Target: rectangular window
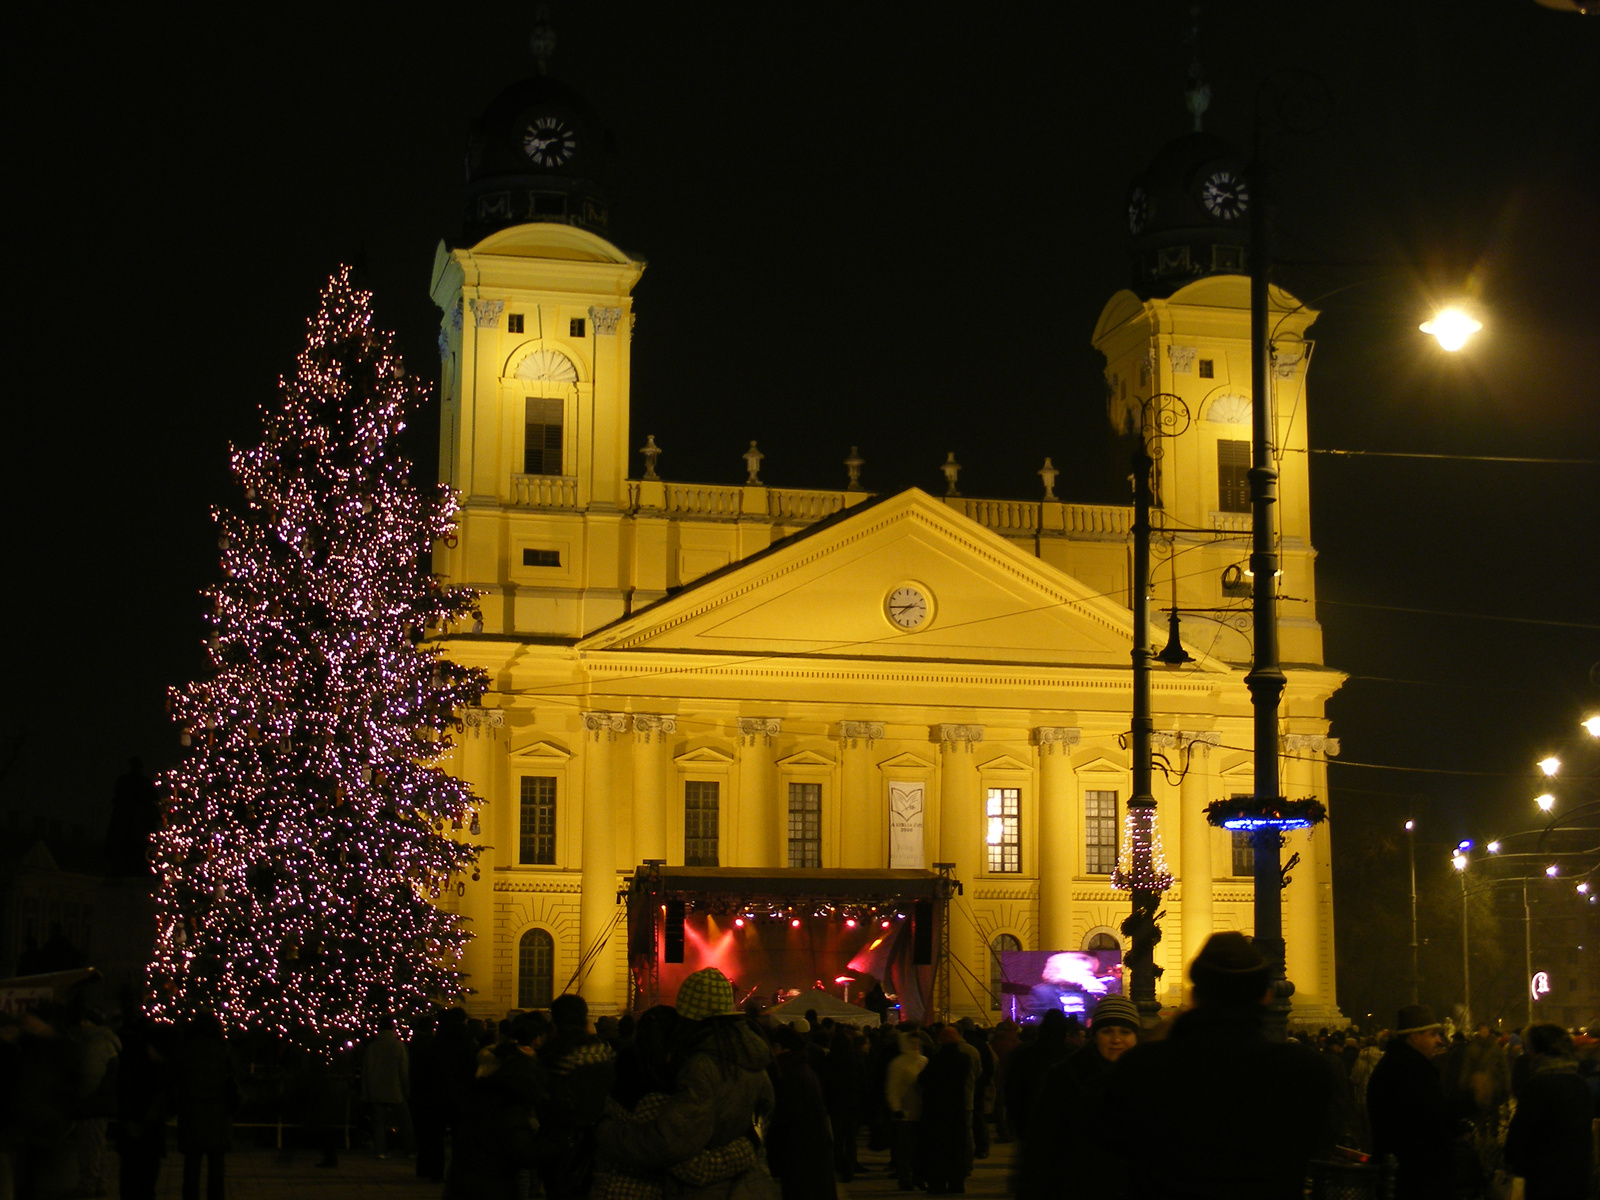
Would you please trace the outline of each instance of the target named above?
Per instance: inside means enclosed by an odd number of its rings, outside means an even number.
[[[556,803],[556,778],[543,776],[523,776],[521,780],[520,841],[519,863],[526,865],[553,865],[555,861]]]
[[[987,824],[986,835],[988,870],[993,873],[1020,873],[1020,788],[988,788],[987,792],[986,815]]]
[[[1220,439],[1217,446],[1218,466],[1218,510],[1222,512],[1250,512],[1251,508],[1248,474],[1250,466],[1250,444],[1247,440]]]
[[[821,783],[791,783],[788,790],[788,854],[790,867],[821,868]]]
[[[1251,830],[1232,830],[1231,835],[1232,851],[1231,855],[1232,867],[1232,875],[1236,877],[1248,877],[1254,875],[1254,851]]]
[[[582,338],[586,336],[586,318],[571,318],[569,328],[570,336],[574,338]]]
[[[1214,378],[1214,360],[1210,359],[1200,359],[1198,362],[1198,377],[1207,379]]]
[[[524,473],[534,475],[560,475],[562,471],[562,437],[563,403],[560,399],[528,397],[526,401],[526,429],[524,463]]]
[[[507,331],[510,333],[517,333],[519,334],[524,332],[524,314],[518,313],[507,314]]]
[[[685,781],[685,845],[684,862],[686,866],[719,867],[718,850],[719,822],[719,783],[712,781]]]
[[[1111,875],[1115,870],[1118,846],[1117,815],[1117,792],[1090,790],[1085,792],[1085,838],[1086,874]]]
[[[540,567],[559,567],[561,563],[559,550],[535,549],[525,548],[522,552],[522,562],[523,566]]]

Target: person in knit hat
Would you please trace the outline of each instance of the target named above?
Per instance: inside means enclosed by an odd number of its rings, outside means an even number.
[[[1100,997],[1090,1019],[1089,1044],[1045,1073],[1034,1108],[1034,1116],[1022,1142],[1013,1181],[1017,1200],[1049,1200],[1060,1195],[1068,1178],[1087,1195],[1122,1195],[1126,1170],[1095,1133],[1096,1113],[1103,1107],[1108,1078],[1114,1063],[1136,1044],[1142,1027],[1137,1009],[1131,1001],[1117,994]]]
[[[597,1129],[597,1154],[638,1174],[667,1172],[673,1178],[673,1195],[684,1200],[776,1200],[779,1192],[754,1153],[753,1124],[773,1112],[774,1089],[766,1070],[773,1060],[768,1043],[736,1008],[731,982],[714,967],[691,973],[680,986],[675,1004],[679,1017],[674,1055],[676,1088],[649,1120],[632,1122],[606,1118]]]
[[[1246,935],[1232,931],[1211,936],[1189,968],[1194,1006],[1176,1016],[1165,1038],[1127,1049],[1110,1073],[1100,1119],[1109,1123],[1112,1114],[1181,1113],[1183,1118],[1164,1125],[1159,1152],[1131,1156],[1126,1175],[1131,1197],[1212,1196],[1246,1200],[1300,1196],[1310,1158],[1330,1153],[1343,1122],[1342,1083],[1328,1059],[1303,1045],[1268,1041],[1264,1028],[1265,1006],[1273,999],[1273,967]],[[1101,1146],[1120,1144],[1107,1124],[1100,1131]]]

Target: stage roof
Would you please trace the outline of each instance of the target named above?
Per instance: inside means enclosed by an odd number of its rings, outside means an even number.
[[[661,896],[704,897],[753,902],[769,899],[788,901],[828,901],[838,903],[865,903],[938,898],[941,876],[934,871],[847,869],[663,867],[659,872]],[[637,868],[633,882],[634,890],[648,890],[650,878],[647,868]]]

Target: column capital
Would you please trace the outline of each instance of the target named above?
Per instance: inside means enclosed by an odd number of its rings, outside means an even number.
[[[586,712],[582,714],[585,730],[599,740],[602,734],[608,735],[608,740],[614,740],[617,734],[627,732],[629,720],[628,714],[607,712]]]
[[[765,738],[766,744],[770,746],[773,738],[781,733],[781,722],[779,718],[757,717],[738,717],[735,723],[740,740],[749,739],[749,744],[754,745],[757,737]]]
[[[1288,753],[1299,754],[1311,754],[1322,753],[1329,757],[1337,757],[1340,751],[1340,743],[1338,738],[1317,734],[1285,734],[1282,740],[1283,750]]]
[[[1052,754],[1059,748],[1066,749],[1081,743],[1081,729],[1074,727],[1048,727],[1042,726],[1034,728],[1032,735],[1033,743],[1045,753]]]
[[[1209,731],[1156,731],[1152,733],[1152,747],[1173,748],[1206,754],[1211,747],[1221,746],[1221,732],[1216,730]]]
[[[964,744],[969,751],[971,746],[984,740],[985,726],[973,724],[941,724],[936,726],[937,740],[947,748],[958,749]]]
[[[474,737],[482,736],[486,730],[491,737],[495,736],[495,731],[503,729],[506,723],[505,712],[499,709],[487,709],[469,705],[463,712],[463,721]]]
[[[633,731],[642,737],[644,743],[649,743],[654,735],[677,733],[676,716],[672,714],[633,714],[631,718]]]
[[[839,724],[840,730],[840,738],[853,744],[857,740],[875,741],[884,738],[884,726],[882,722],[869,721],[841,720]]]

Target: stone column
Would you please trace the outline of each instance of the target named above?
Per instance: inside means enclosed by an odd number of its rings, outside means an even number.
[[[1040,788],[1038,814],[1039,938],[1038,950],[1071,950],[1071,881],[1076,873],[1077,813],[1073,770],[1070,759],[1071,748],[1081,741],[1081,731],[1077,728],[1037,727],[1032,735],[1039,752]]]
[[[787,816],[779,821],[778,806],[772,795],[772,777],[771,746],[781,727],[777,718],[737,718],[739,741],[739,840],[737,861],[731,865],[742,867],[788,866],[786,850]]]
[[[1327,839],[1327,827],[1290,832],[1284,859],[1299,853],[1300,861],[1289,870],[1291,882],[1284,892],[1285,910],[1286,972],[1296,990],[1291,1002],[1294,1009],[1321,1023],[1327,1020],[1326,1011],[1335,1007],[1335,997],[1324,992],[1323,965],[1325,950],[1321,934],[1321,912],[1324,887],[1330,880],[1319,871],[1319,853]],[[1337,753],[1337,740],[1320,735],[1288,734],[1283,739],[1283,769],[1285,795],[1294,800],[1318,794],[1318,775],[1324,753]]]
[[[963,906],[970,912],[982,852],[982,805],[974,748],[984,738],[984,726],[943,724],[936,727],[941,747],[939,847],[937,860],[954,864],[953,875],[966,888],[966,897],[951,898],[948,940],[952,956],[981,979],[987,978],[987,954]],[[948,1001],[953,1012],[971,1008],[972,1000],[962,979],[967,978],[960,966],[949,965],[950,990]]]
[[[675,715],[636,714],[632,717],[633,735],[632,759],[633,799],[633,859],[627,864],[632,867],[646,859],[667,859],[664,782],[667,746],[665,735],[677,733]]]
[[[480,803],[476,818],[469,817],[461,832],[462,840],[481,848],[476,865],[457,880],[466,890],[458,897],[457,910],[467,920],[466,929],[472,935],[464,948],[461,964],[466,986],[472,991],[466,1006],[475,1016],[497,1011],[500,1006],[494,990],[495,934],[493,880],[495,849],[488,848],[497,840],[491,834],[491,796],[495,795],[494,779],[497,755],[501,750],[497,734],[505,727],[505,714],[497,709],[469,708],[464,711],[465,730],[461,745],[461,771]]]
[[[884,807],[880,789],[873,785],[872,742],[884,736],[883,723],[868,721],[840,721],[842,794],[840,798],[840,844],[839,865],[844,868],[882,869],[888,864],[884,846]]]
[[[582,817],[579,953],[589,959],[580,976],[579,993],[587,1000],[591,1016],[616,1014],[616,947],[625,936],[607,932],[618,911],[616,856],[614,776],[615,739],[628,729],[628,717],[622,713],[588,712],[583,714],[586,736]]]
[[[1220,744],[1220,731],[1156,734],[1157,744],[1170,745],[1186,753],[1188,760],[1179,795],[1179,831],[1180,931],[1182,986],[1187,986],[1187,969],[1213,931],[1213,898],[1214,876],[1212,857],[1213,829],[1207,822],[1205,807],[1213,799],[1210,748]]]

